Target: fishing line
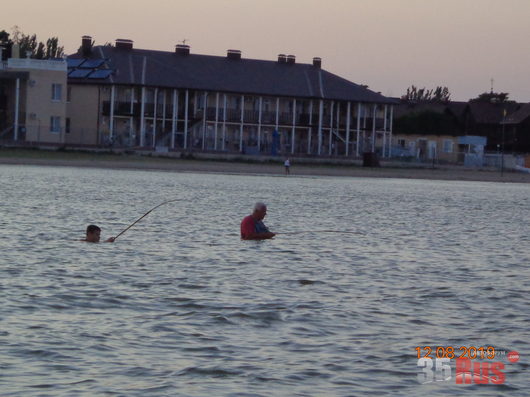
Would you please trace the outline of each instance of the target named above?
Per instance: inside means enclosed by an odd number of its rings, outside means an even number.
[[[158,208],[163,205],[168,204],[166,203],[177,201],[181,199],[171,199],[173,200],[168,200],[154,207],[147,212],[142,216],[139,218],[125,229],[118,234],[114,239],[115,240],[120,236],[123,234],[141,220],[154,210]]]

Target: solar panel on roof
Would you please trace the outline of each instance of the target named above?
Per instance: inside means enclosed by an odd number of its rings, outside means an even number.
[[[69,78],[86,78],[90,72],[93,70],[81,69],[78,69],[71,71],[68,75]]]
[[[70,68],[74,68],[79,66],[86,60],[83,58],[67,58],[67,67]]]
[[[97,68],[104,64],[105,60],[103,59],[88,59],[79,67],[83,68],[87,68],[86,69],[90,68],[92,69]]]
[[[91,73],[88,77],[91,79],[105,79],[109,77],[112,73],[113,71],[109,69],[104,69],[100,70],[97,70]]]

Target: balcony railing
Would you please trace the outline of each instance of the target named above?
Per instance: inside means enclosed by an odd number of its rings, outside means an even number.
[[[116,102],[114,108],[114,116],[137,117],[141,117],[141,103],[134,103],[132,110],[130,102]],[[310,124],[310,117],[309,113],[298,113],[294,124],[298,127],[318,126],[320,115],[313,113]],[[244,110],[243,115],[243,119],[244,123],[257,124],[259,121],[259,112],[255,110]],[[241,123],[241,109],[226,109],[226,121],[233,123]],[[276,125],[276,112],[266,111],[262,111],[261,116],[261,124]],[[278,114],[278,124],[292,126],[293,124],[293,114],[290,112],[282,112]],[[155,107],[153,103],[144,103],[144,117],[153,117]],[[194,118],[193,111],[190,107],[188,115],[188,121],[203,119],[203,109],[198,109]],[[360,126],[362,130],[373,130],[373,118],[366,118],[366,120],[362,119]],[[206,110],[206,119],[211,122],[216,120],[216,107],[208,107]],[[325,128],[330,128],[331,118],[329,114],[324,114],[322,118],[322,126]],[[110,101],[103,101],[102,114],[106,116],[110,116]],[[375,123],[375,129],[380,131],[384,129],[384,118],[376,118]],[[166,105],[165,118],[172,119],[173,115],[173,109],[172,105]],[[161,119],[164,113],[164,109],[163,105],[157,104],[157,118]],[[217,118],[218,122],[223,122],[225,112],[223,108],[219,108]],[[346,117],[339,117],[339,129],[346,129]],[[350,125],[350,130],[357,130],[357,118],[352,118]],[[179,119],[183,119],[184,113],[183,109],[179,109]],[[335,118],[333,121],[333,128],[337,128],[337,122]],[[387,130],[389,126],[387,123]]]
[[[131,102],[115,102],[114,107],[114,116],[137,117],[141,117],[141,113],[142,107],[140,103],[134,103],[131,111]],[[153,117],[155,107],[154,103],[144,103],[144,117]],[[102,113],[105,117],[110,115],[110,101],[103,101],[102,106]],[[166,105],[165,112],[165,119],[172,119],[173,115],[173,105]],[[163,105],[157,105],[157,118],[161,119],[164,114],[164,109]],[[192,109],[189,109],[188,116],[189,121],[193,118],[193,114]],[[183,118],[184,111],[180,108],[179,113],[179,118]],[[198,115],[202,112],[199,110]],[[202,117],[201,113],[200,117]]]

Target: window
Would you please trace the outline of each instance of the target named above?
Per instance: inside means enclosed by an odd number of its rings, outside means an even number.
[[[445,139],[444,141],[443,139],[443,152],[446,153],[452,153],[453,151],[453,141],[449,139]]]
[[[60,124],[61,118],[57,116],[51,116],[50,119],[50,132],[53,133],[59,133],[61,132],[61,128]]]
[[[70,133],[70,118],[66,118],[65,121],[65,133]]]
[[[406,144],[406,140],[404,139],[398,139],[397,142],[398,142],[398,146],[399,146],[403,148],[405,148]]]
[[[62,93],[62,85],[60,84],[52,84],[52,101],[61,101]]]
[[[71,100],[71,90],[72,92],[71,88],[73,87],[67,87],[67,102],[70,102]]]

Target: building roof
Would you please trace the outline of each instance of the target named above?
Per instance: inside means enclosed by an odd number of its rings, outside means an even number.
[[[447,108],[455,117],[460,118],[464,115],[464,113],[468,105],[468,102],[456,101],[451,101],[447,103]]]
[[[408,115],[412,114],[416,114],[426,112],[431,112],[443,114],[447,108],[447,104],[443,103],[423,101],[417,102],[400,99],[398,106],[394,107],[394,117],[397,118]]]
[[[519,124],[523,122],[530,117],[530,103],[525,103],[527,104],[522,104],[520,108],[511,114],[509,114],[504,122],[504,124],[508,124],[515,125]]]
[[[476,123],[483,124],[498,124],[503,121],[504,113],[505,109],[509,115],[510,114],[515,111],[516,111],[519,105],[515,102],[494,103],[477,101],[471,101],[469,104],[469,110],[474,119]]]
[[[226,57],[194,54],[184,55],[172,52],[138,49],[126,49],[109,46],[97,46],[92,48],[90,59],[106,59],[106,66],[115,72],[106,78],[98,80],[85,77],[75,78],[69,77],[69,83],[134,85],[225,92],[246,94],[311,98],[377,103],[395,103],[395,101],[380,94],[310,64],[293,64],[251,59],[230,59]],[[71,55],[70,59],[80,58],[80,55]],[[71,71],[76,70],[72,66]]]

